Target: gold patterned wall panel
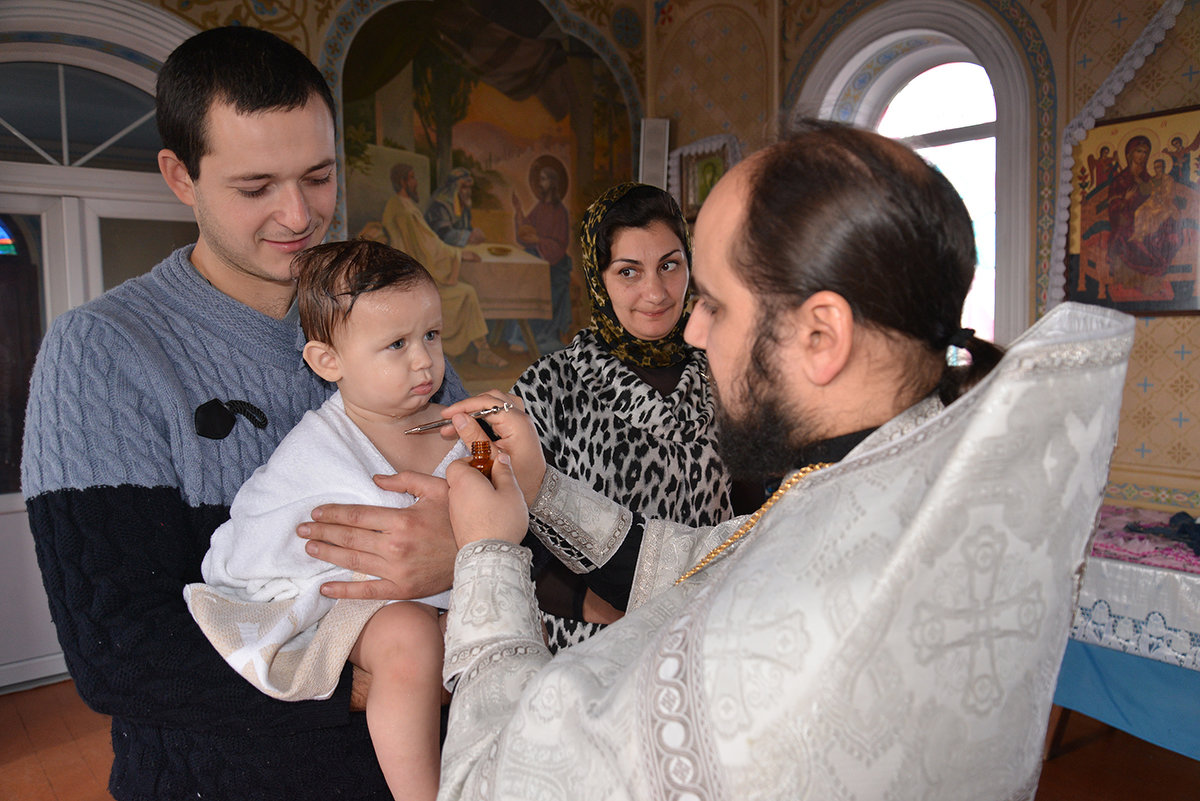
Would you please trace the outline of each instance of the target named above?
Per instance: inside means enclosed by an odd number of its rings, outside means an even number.
[[[1068,73],[1072,88],[1063,96],[1069,100],[1068,114],[1072,115],[1086,103],[1108,76],[1159,8],[1160,2],[1131,2],[1127,0],[1095,0],[1081,5],[1071,23]],[[1130,116],[1200,103],[1200,3],[1186,3],[1176,19],[1174,27],[1137,73],[1135,78],[1118,96],[1106,113],[1107,118]]]
[[[1148,507],[1200,509],[1200,316],[1141,317],[1126,381],[1119,437],[1107,493],[1110,500]],[[1072,118],[1105,81],[1161,4],[1110,0],[1094,0],[1071,9],[1068,69],[1069,91],[1062,92]],[[1107,120],[1200,104],[1200,3],[1185,3],[1173,27],[1104,115]]]
[[[334,0],[213,0],[146,0],[151,3],[190,22],[202,30],[230,24],[240,24],[265,29],[292,43],[315,60],[320,46],[320,39],[317,33],[325,28],[339,2]]]
[[[673,10],[674,15],[665,32],[661,49],[656,55],[651,85],[657,114],[671,118],[673,145],[678,146],[715,134],[734,134],[751,151],[763,144],[768,130],[774,123],[774,111],[771,107],[771,77],[768,73],[769,53],[764,16],[752,3],[742,4],[687,5]]]
[[[1193,316],[1140,318],[1125,387],[1120,427],[1107,494],[1109,499],[1149,507],[1200,509],[1200,327]]]

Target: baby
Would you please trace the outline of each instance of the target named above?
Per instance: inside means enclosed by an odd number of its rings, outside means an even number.
[[[440,419],[441,406],[430,401],[443,380],[442,309],[437,287],[429,273],[412,257],[379,243],[357,240],[319,245],[297,255],[298,306],[306,339],[302,358],[319,377],[337,384],[339,390],[320,408],[307,414],[236,494],[229,521],[215,531],[201,569],[205,583],[188,585],[184,593],[191,613],[227,663],[264,692],[282,700],[324,699],[332,695],[347,660],[371,674],[366,706],[368,726],[385,777],[395,798],[435,798],[439,771],[439,719],[443,638],[437,617],[449,593],[415,602],[332,600],[319,594],[322,582],[351,579],[350,572],[308,556],[294,530],[316,506],[327,503],[408,506],[413,496],[380,490],[371,476],[409,469],[441,476],[452,460],[470,456],[460,441],[452,445],[440,436],[404,436],[407,429]]]

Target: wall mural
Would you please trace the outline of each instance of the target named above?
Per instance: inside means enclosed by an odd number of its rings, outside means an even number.
[[[347,52],[342,84],[346,165],[346,232],[387,242],[418,257],[438,280],[446,319],[445,346],[468,385],[476,377],[490,385],[506,385],[538,354],[560,347],[588,317],[586,298],[578,281],[578,222],[586,205],[606,187],[632,177],[631,117],[622,93],[605,64],[586,43],[564,32],[541,3],[531,0],[495,4],[482,0],[446,0],[438,3],[399,3],[383,8],[364,23]]]

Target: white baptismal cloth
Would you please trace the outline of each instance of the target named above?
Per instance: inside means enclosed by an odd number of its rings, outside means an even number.
[[[347,417],[339,391],[317,410],[308,412],[239,491],[231,507],[231,518],[214,532],[201,568],[205,583],[190,584],[183,590],[190,612],[215,648],[235,670],[265,693],[281,700],[325,699],[333,693],[350,652],[365,623],[386,601],[329,599],[318,591],[323,582],[371,578],[311,557],[303,550],[306,541],[296,535],[296,526],[311,519],[311,509],[326,503],[357,504],[403,508],[416,501],[411,494],[385,491],[374,484],[372,475],[396,472],[360,429]],[[470,455],[458,441],[433,474],[442,477],[449,462]],[[447,607],[448,592],[418,600],[440,608]]]

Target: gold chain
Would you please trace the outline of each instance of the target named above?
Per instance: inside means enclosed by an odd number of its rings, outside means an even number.
[[[676,580],[676,585],[691,577],[706,567],[723,552],[749,532],[769,509],[785,494],[801,480],[812,473],[831,465],[833,463],[817,463],[803,468],[791,475],[767,500],[762,506],[758,509],[732,534],[723,542],[714,548],[693,567]]]

